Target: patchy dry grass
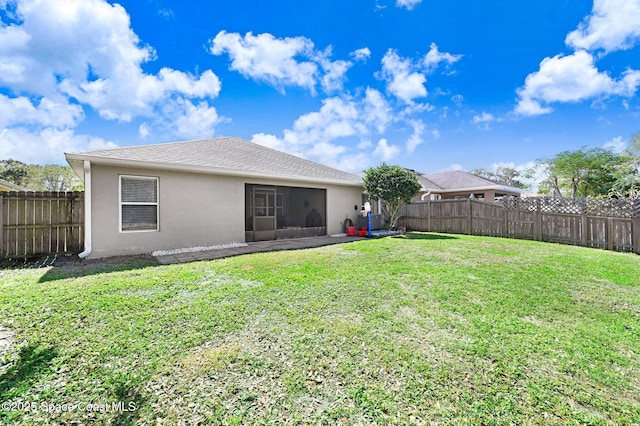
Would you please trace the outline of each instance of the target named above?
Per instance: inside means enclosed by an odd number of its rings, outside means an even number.
[[[0,326],[13,330],[12,346],[0,354],[0,401],[14,404],[0,409],[0,422],[22,424],[71,422],[125,424],[309,424],[558,424],[631,425],[640,423],[640,262],[639,256],[525,241],[415,233],[402,238],[387,238],[292,252],[266,253],[184,265],[158,266],[143,258],[119,264],[0,272]],[[88,403],[108,405],[109,410],[87,411]],[[129,411],[110,408],[113,402],[122,402]],[[65,412],[63,404],[81,404]]]

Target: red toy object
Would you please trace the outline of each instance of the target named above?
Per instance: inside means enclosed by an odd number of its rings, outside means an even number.
[[[361,237],[366,237],[367,235],[367,226],[363,226],[361,230],[358,231],[358,236]]]
[[[346,235],[347,236],[353,236],[353,237],[357,236],[356,230],[355,226],[350,226],[347,228]]]

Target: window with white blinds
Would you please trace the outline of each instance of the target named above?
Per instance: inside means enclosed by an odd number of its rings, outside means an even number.
[[[131,231],[158,231],[158,178],[154,177],[124,176],[120,176],[120,228],[122,232]]]

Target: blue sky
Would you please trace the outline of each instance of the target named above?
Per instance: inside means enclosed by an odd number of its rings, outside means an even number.
[[[640,131],[640,0],[457,1],[453,0],[253,1],[126,0],[117,3],[98,0],[0,0],[0,158],[12,158],[31,163],[64,163],[64,152],[232,135],[352,172],[386,162],[430,173],[454,169],[494,168],[499,165],[525,167],[538,158],[586,146],[622,149],[632,134]]]

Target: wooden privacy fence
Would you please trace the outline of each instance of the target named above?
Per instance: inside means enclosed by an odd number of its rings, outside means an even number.
[[[76,254],[82,251],[84,247],[84,192],[0,192],[0,222],[2,226],[0,230],[0,258],[24,258],[42,255],[61,254]]]
[[[640,200],[582,199],[557,199],[540,197],[538,198],[508,198],[498,203],[491,203],[468,199],[428,201],[402,206],[398,225],[410,230],[504,237],[553,242],[621,251],[631,251],[640,254]]]

